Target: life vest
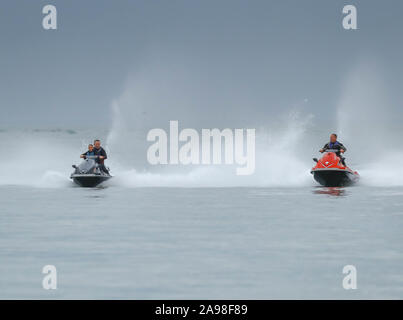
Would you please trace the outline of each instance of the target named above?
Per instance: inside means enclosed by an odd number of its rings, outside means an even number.
[[[331,142],[329,142],[328,147],[329,145],[329,149],[338,149],[339,146],[340,148],[340,143],[337,141],[333,143]]]

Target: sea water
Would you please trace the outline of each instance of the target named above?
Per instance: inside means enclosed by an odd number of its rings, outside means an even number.
[[[110,155],[107,164],[115,177],[103,187],[86,189],[75,186],[69,178],[72,163],[78,163],[78,157],[95,134],[89,130],[67,129],[8,129],[0,132],[2,153],[0,177],[0,298],[98,299],[259,299],[280,298],[293,299],[318,298],[331,299],[382,298],[403,299],[403,182],[399,171],[379,171],[382,162],[362,163],[362,159],[352,156],[347,161],[362,173],[361,184],[346,188],[322,188],[314,182],[309,172],[313,163],[308,154],[315,155],[316,145],[305,152],[288,148],[301,133],[294,125],[290,134],[282,136],[288,141],[275,139],[277,144],[268,143],[266,153],[257,154],[257,172],[251,177],[238,177],[224,166],[179,169],[149,168],[129,164],[131,160],[114,151],[114,145],[105,143]],[[54,265],[57,271],[57,290],[45,290],[41,284],[46,275],[41,272],[45,265]],[[343,268],[347,265],[355,266],[357,274],[357,289],[346,290],[343,286]],[[109,132],[97,131],[96,138],[105,137]],[[387,155],[395,159],[399,156]]]

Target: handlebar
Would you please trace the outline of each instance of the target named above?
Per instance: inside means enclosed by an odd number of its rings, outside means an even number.
[[[336,153],[341,152],[339,151],[343,149],[326,149],[322,152],[332,152]]]

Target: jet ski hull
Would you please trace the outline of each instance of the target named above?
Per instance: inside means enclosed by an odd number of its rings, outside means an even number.
[[[108,180],[112,177],[110,176],[103,175],[87,174],[73,174],[71,177],[74,182],[78,185],[82,187],[95,187]]]
[[[313,159],[317,164],[312,168],[311,173],[316,181],[323,186],[328,187],[339,187],[348,186],[358,181],[359,179],[359,174],[348,167],[342,162],[340,157],[332,150],[327,150],[326,152],[320,160]]]
[[[97,157],[93,156],[87,156],[82,162],[79,166],[74,165],[72,166],[75,170],[70,177],[76,184],[82,187],[95,187],[108,180],[112,177],[108,172],[105,172],[105,168],[103,169],[97,162]]]
[[[311,171],[315,180],[323,186],[328,187],[339,187],[348,186],[353,184],[359,180],[358,175],[353,172],[343,169],[316,169]]]

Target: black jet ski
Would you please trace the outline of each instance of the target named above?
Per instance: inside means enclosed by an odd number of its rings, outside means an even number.
[[[73,167],[75,170],[70,177],[75,183],[82,187],[95,187],[104,182],[108,180],[112,177],[109,173],[103,171],[101,167],[97,162],[98,156],[86,156],[86,157],[81,164],[77,166],[73,164]]]
[[[341,187],[350,185],[358,182],[360,177],[357,171],[354,171],[342,163],[341,159],[337,155],[338,150],[328,149],[325,153],[321,159],[313,159],[317,164],[312,168],[311,173],[316,181],[322,185],[328,187]]]

